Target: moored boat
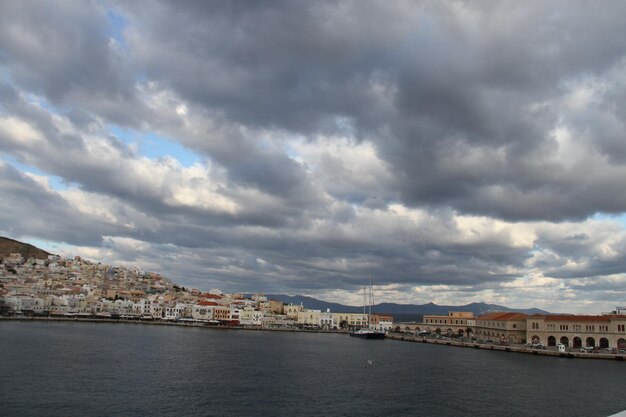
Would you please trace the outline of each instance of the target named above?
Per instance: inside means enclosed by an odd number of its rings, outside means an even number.
[[[385,333],[371,328],[371,319],[372,307],[374,300],[371,277],[370,279],[370,283],[368,288],[364,288],[364,314],[366,304],[368,305],[367,316],[367,327],[356,330],[350,333],[350,336],[355,337],[366,339],[376,339],[380,340],[385,338]]]
[[[357,337],[365,339],[384,339],[385,337],[385,333],[373,330],[367,329],[361,329],[350,333],[350,336]]]

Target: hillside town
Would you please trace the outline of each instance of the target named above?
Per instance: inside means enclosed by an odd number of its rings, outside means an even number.
[[[78,318],[125,320],[283,330],[305,330],[350,331],[366,328],[382,332],[390,332],[436,338],[469,340],[481,343],[507,345],[526,344],[532,348],[589,352],[624,353],[626,348],[626,307],[617,307],[614,311],[593,315],[538,314],[530,315],[514,312],[491,312],[478,317],[470,312],[452,311],[445,315],[424,315],[421,323],[394,323],[392,315],[322,311],[267,298],[264,294],[227,294],[217,289],[206,292],[177,285],[159,274],[121,266],[115,267],[86,260],[80,257],[66,258],[49,254],[46,259],[26,258],[17,252],[0,259],[0,316],[24,317]]]
[[[14,253],[0,260],[0,315],[9,316],[91,317],[105,319],[119,319],[153,321],[200,323],[219,326],[242,326],[269,329],[303,329],[352,330],[367,327],[385,332],[393,327],[392,316],[375,314],[334,312],[308,309],[301,305],[289,305],[277,300],[272,300],[263,295],[225,294],[217,289],[206,292],[179,286],[157,273],[142,271],[136,268],[116,267],[90,261],[77,257],[66,259],[50,254],[47,259],[25,258],[20,253]]]

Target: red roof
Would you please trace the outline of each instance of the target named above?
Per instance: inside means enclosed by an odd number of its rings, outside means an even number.
[[[544,317],[546,321],[565,321],[586,322],[609,322],[612,316],[600,316],[578,315],[549,315]]]
[[[200,300],[198,304],[204,306],[218,306],[219,304],[215,302],[212,301]]]
[[[223,297],[219,295],[207,293],[206,293],[202,295],[203,298],[212,299],[222,299]]]
[[[492,312],[494,313],[489,313],[485,315],[478,317],[478,320],[507,321],[510,320],[524,320],[529,316],[523,313],[509,312]]]

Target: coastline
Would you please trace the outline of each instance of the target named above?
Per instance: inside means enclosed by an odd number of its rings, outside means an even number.
[[[560,352],[549,350],[532,349],[524,346],[514,346],[487,344],[449,340],[428,339],[412,335],[389,333],[384,337],[390,340],[417,343],[424,343],[448,346],[458,348],[469,348],[523,354],[568,358],[608,360],[624,361],[626,357],[624,354],[570,352]],[[34,321],[57,322],[104,323],[130,324],[139,325],[164,326],[193,327],[214,330],[233,330],[279,332],[306,333],[349,334],[348,330],[300,329],[292,329],[266,328],[239,326],[219,326],[200,323],[154,321],[145,321],[121,319],[98,318],[34,317],[0,317],[0,321],[20,321],[25,322]]]
[[[474,342],[465,342],[450,340],[445,340],[429,339],[416,336],[396,334],[386,334],[387,339],[417,343],[425,343],[449,346],[460,348],[470,348],[506,352],[555,357],[566,358],[595,359],[624,361],[626,355],[622,354],[571,352],[561,352],[550,350],[534,349],[523,346],[495,345],[496,344],[482,344]]]
[[[151,320],[139,320],[100,318],[66,317],[0,317],[0,321],[22,321],[26,322],[33,321],[62,322],[102,323],[115,323],[141,325],[164,326],[193,327],[214,330],[234,330],[257,331],[284,332],[315,333],[348,334],[348,330],[303,329],[271,328],[265,328],[246,326],[235,326],[213,325],[202,323],[183,322]]]

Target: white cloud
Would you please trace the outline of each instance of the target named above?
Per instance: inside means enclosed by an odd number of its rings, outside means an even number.
[[[0,117],[0,139],[13,142],[13,144],[20,147],[31,148],[44,144],[42,134],[28,123],[15,117]]]

